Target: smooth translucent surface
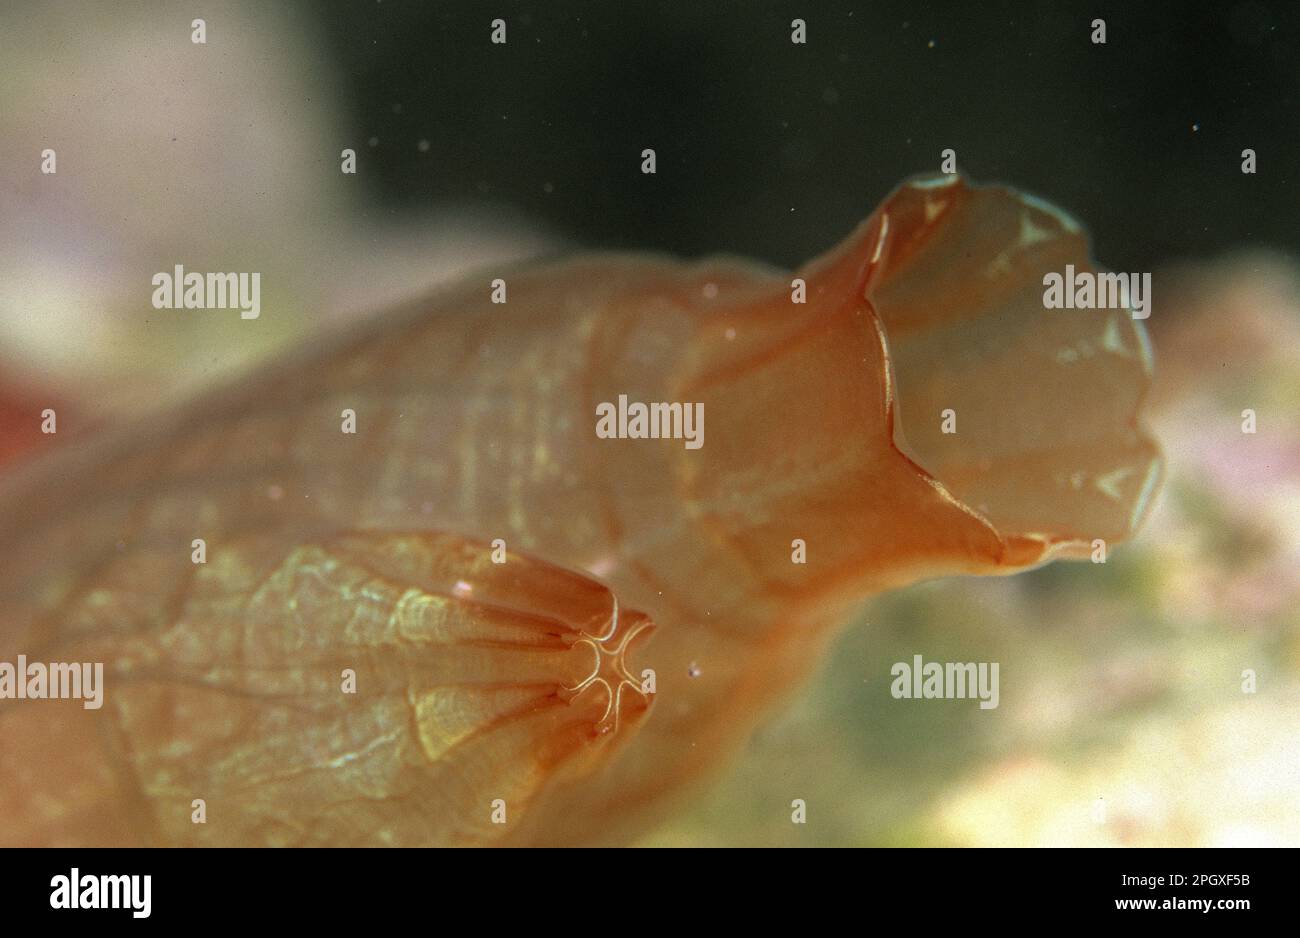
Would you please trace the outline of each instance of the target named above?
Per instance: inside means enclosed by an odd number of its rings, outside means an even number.
[[[29,464],[0,492],[0,657],[106,661],[105,708],[32,701],[0,704],[0,840],[19,843],[582,843],[622,839],[652,822],[741,745],[769,708],[812,670],[833,629],[862,597],[927,576],[1010,572],[1094,539],[1123,540],[1138,521],[1158,474],[1156,451],[1135,423],[1151,366],[1140,329],[1122,313],[1043,310],[1041,276],[1065,263],[1088,267],[1086,243],[1072,223],[1015,191],[945,180],[902,186],[844,244],[805,269],[808,303],[791,303],[791,276],[729,260],[689,264],[642,256],[594,256],[475,279],[134,430]],[[707,443],[693,452],[674,440],[598,440],[593,429],[597,403],[629,399],[704,403]],[[646,667],[657,674],[653,708],[632,687]],[[492,539],[505,539],[511,559],[499,568],[487,559]],[[508,279],[509,303],[489,302],[491,277]],[[339,694],[341,669],[357,671],[358,694]],[[942,409],[957,411],[957,434],[937,433]],[[208,824],[190,824],[193,798],[208,800]],[[357,411],[357,434],[340,433],[342,409]],[[490,824],[493,800],[508,803],[509,823]],[[206,539],[208,564],[192,564],[190,543]],[[790,562],[794,539],[807,543],[807,564]]]

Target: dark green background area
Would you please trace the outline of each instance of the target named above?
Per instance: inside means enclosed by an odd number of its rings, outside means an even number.
[[[689,255],[729,250],[791,267],[835,243],[907,175],[937,169],[942,148],[955,148],[961,169],[978,181],[1007,181],[1065,207],[1089,225],[1100,261],[1121,270],[1150,270],[1164,261],[1248,246],[1300,250],[1300,3],[1046,3],[604,2],[338,2],[302,5],[295,15],[322,35],[350,99],[344,104],[375,208],[400,214],[449,203],[512,206],[582,245],[616,248],[649,248]],[[489,22],[498,15],[508,21],[508,44],[489,44]],[[790,43],[790,21],[799,16],[808,22],[808,44]],[[1108,44],[1092,45],[1090,22],[1098,15],[1107,20]],[[657,150],[658,175],[640,173],[640,151]],[[1257,150],[1259,174],[1242,175],[1240,152]]]

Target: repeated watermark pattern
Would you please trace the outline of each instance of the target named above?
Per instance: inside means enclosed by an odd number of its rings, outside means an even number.
[[[1150,514],[1165,464],[1144,423],[1152,377],[1153,273],[1094,269],[1086,229],[1045,200],[1007,185],[973,183],[1002,166],[954,120],[899,139],[908,162],[877,206],[855,203],[841,243],[825,249],[820,218],[801,232],[824,253],[792,268],[600,251],[522,266],[476,255],[463,282],[357,325],[342,343],[311,321],[296,349],[237,387],[200,387],[197,401],[146,427],[43,388],[12,420],[51,451],[40,485],[0,491],[9,578],[0,621],[22,650],[0,664],[0,714],[19,722],[70,712],[105,740],[101,780],[40,778],[41,766],[0,767],[0,782],[21,793],[28,842],[61,843],[78,813],[151,845],[389,845],[598,843],[625,818],[632,838],[691,780],[710,776],[759,728],[769,702],[798,687],[834,628],[876,593],[958,573],[995,577],[1071,558],[1077,579],[1106,584],[1106,615],[1126,614],[1124,548]],[[278,259],[236,242],[227,253],[170,243],[130,257],[130,315],[142,323],[209,323],[179,341],[194,361],[217,360],[225,322],[244,340],[280,327]],[[898,648],[863,642],[851,666],[888,718],[978,721],[981,728],[1042,728],[1019,710],[1042,678],[974,630],[961,636],[963,657],[1003,657],[1013,681],[1000,708],[1001,660],[942,660],[937,629]],[[433,179],[454,153],[439,122],[396,99],[382,109],[411,122],[400,141],[359,119],[307,135],[311,178],[355,193],[381,181],[376,158],[393,147]],[[715,158],[661,127],[610,140],[610,179],[669,206],[683,170]],[[51,909],[153,912],[151,875],[86,874],[76,866],[49,881]],[[63,194],[98,154],[34,120],[41,136],[21,141],[24,184]],[[781,790],[760,802],[763,821],[796,843],[855,813],[800,785],[764,779]],[[825,49],[857,25],[808,15],[767,24],[768,48],[826,70],[849,54]],[[1216,445],[1290,452],[1270,435],[1282,418],[1248,387],[1204,434]],[[559,55],[541,12],[474,20],[474,48],[503,62],[521,48]],[[239,49],[228,18],[170,12],[165,42],[199,62]],[[1280,160],[1244,133],[1213,157],[1235,186],[1256,186]],[[1071,804],[1090,836],[1122,827],[1115,787],[1081,785]],[[1217,675],[1237,703],[1258,704],[1278,676],[1245,654]],[[1077,54],[1112,55],[1128,23],[1086,16],[1070,27]],[[782,105],[826,112],[863,105],[866,93],[818,76],[814,98]],[[817,151],[782,116],[772,187]],[[916,56],[938,58],[958,43],[909,19],[896,28]],[[113,446],[76,452],[61,439],[82,415]],[[1034,598],[1007,593],[978,606],[1029,618]],[[112,691],[106,710],[105,662],[57,660],[87,647],[110,654]],[[1142,700],[1139,678],[1104,672],[1095,681]],[[1183,115],[1178,132],[1202,134],[1204,115]],[[538,177],[535,194],[558,198],[553,176]],[[79,730],[51,742],[81,755]],[[150,311],[230,311],[229,316],[150,315]],[[1162,310],[1175,305],[1160,267]]]

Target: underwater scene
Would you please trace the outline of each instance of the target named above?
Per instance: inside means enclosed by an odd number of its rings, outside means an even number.
[[[1296,847],[1300,839],[1300,11],[1287,3],[1155,4],[248,2],[17,2],[0,7],[0,839],[6,847]]]

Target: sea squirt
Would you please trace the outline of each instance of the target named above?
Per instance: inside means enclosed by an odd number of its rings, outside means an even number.
[[[792,274],[724,258],[689,263],[646,255],[591,255],[474,278],[136,426],[24,462],[0,487],[0,660],[104,661],[104,707],[90,712],[75,701],[0,700],[0,841],[10,844],[563,844],[625,841],[648,827],[732,756],[775,703],[798,687],[857,603],[877,592],[945,574],[1002,574],[1120,542],[1135,531],[1159,483],[1160,455],[1137,421],[1152,370],[1146,335],[1126,310],[1044,310],[1041,280],[1052,269],[1092,270],[1082,229],[1058,210],[1014,190],[943,177],[905,182],[840,246]],[[692,450],[677,440],[598,438],[593,423],[598,406],[627,400],[692,403],[707,415],[707,442]],[[491,303],[489,280],[508,283],[508,303]],[[355,433],[339,432],[342,411],[355,413]],[[206,563],[193,563],[193,539],[205,540]]]

